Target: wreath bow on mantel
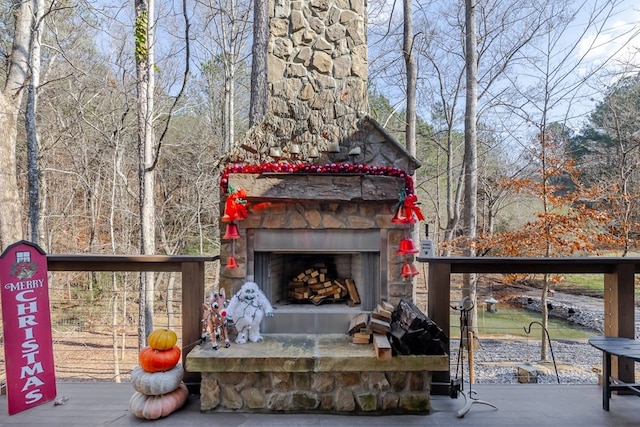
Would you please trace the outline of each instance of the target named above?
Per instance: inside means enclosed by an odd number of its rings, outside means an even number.
[[[396,206],[394,218],[391,221],[398,224],[412,224],[416,222],[416,219],[420,221],[424,220],[424,216],[419,207],[418,206],[418,198],[414,193],[408,194],[404,190],[399,193],[399,200]]]
[[[406,212],[407,217],[411,218],[415,215],[416,218],[420,221],[424,220],[425,218],[419,207],[417,206],[418,202],[418,197],[414,194],[410,194],[405,197],[404,201],[404,205]]]
[[[229,195],[225,203],[225,210],[222,219],[223,222],[231,222],[246,219],[247,215],[246,200],[244,199],[247,195],[246,190],[242,189],[236,191],[230,185],[229,190]]]

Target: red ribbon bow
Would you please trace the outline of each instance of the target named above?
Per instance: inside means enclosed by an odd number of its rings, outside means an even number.
[[[418,206],[417,207],[418,199],[415,194],[410,194],[405,197],[404,201],[404,205],[406,213],[407,218],[412,218],[415,213],[416,218],[421,221],[425,219],[423,214]]]
[[[244,220],[247,216],[247,210],[245,206],[246,201],[242,198],[246,197],[247,192],[243,189],[234,192],[227,197],[225,204],[225,208],[224,215],[222,220],[226,222],[230,222],[238,220]]]

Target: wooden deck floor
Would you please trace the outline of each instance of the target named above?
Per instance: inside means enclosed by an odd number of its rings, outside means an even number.
[[[128,401],[134,389],[128,384],[119,384],[102,382],[84,383],[59,383],[58,388],[58,398],[65,396],[69,400],[63,405],[56,406],[50,402],[12,416],[7,415],[6,396],[0,396],[0,426],[90,426],[103,425],[126,426],[211,426],[238,427],[242,426],[263,427],[289,426],[296,427],[325,427],[346,426],[387,427],[400,424],[404,427],[461,425],[495,427],[559,425],[566,427],[608,426],[617,427],[640,425],[640,399],[634,396],[612,396],[611,412],[602,411],[601,389],[594,385],[517,384],[505,385],[475,385],[476,398],[496,405],[497,410],[483,404],[474,404],[464,418],[458,418],[457,412],[466,404],[464,398],[452,399],[446,396],[434,396],[431,414],[423,416],[351,416],[299,414],[200,413],[199,396],[191,395],[185,407],[163,419],[152,421],[138,419],[128,412]]]

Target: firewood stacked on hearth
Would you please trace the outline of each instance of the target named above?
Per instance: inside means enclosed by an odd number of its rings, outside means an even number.
[[[392,304],[382,300],[371,313],[360,313],[352,318],[349,328],[349,333],[352,337],[352,342],[356,344],[368,344],[373,343],[377,358],[380,360],[389,360],[392,355],[392,348],[388,338],[391,328],[392,313],[394,308]]]
[[[291,301],[302,303],[308,302],[318,305],[325,302],[343,302],[348,298],[348,305],[354,305],[360,303],[359,295],[354,281],[349,278],[334,279],[329,277],[326,268],[309,268],[298,274],[288,285],[288,296]]]
[[[445,354],[449,337],[439,326],[425,315],[411,301],[402,299],[396,307],[384,300],[370,313],[360,313],[352,318],[348,332],[352,337],[352,341],[357,344],[368,344],[373,343],[378,359],[387,360],[392,355],[438,355]]]

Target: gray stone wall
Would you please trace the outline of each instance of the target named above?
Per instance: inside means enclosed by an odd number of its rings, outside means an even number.
[[[201,411],[278,412],[303,413],[308,412],[367,414],[378,413],[392,414],[428,413],[431,409],[430,394],[432,372],[426,371],[392,372],[368,371],[366,372],[290,372],[202,373],[201,390]]]
[[[308,157],[310,147],[315,147],[321,152],[326,150],[330,143],[352,139],[358,132],[358,125],[361,118],[365,117],[367,109],[367,64],[366,9],[365,0],[272,0],[270,4],[270,35],[267,61],[269,94],[266,121],[270,127],[271,146],[283,146],[285,151],[290,144],[299,144],[303,158]]]

